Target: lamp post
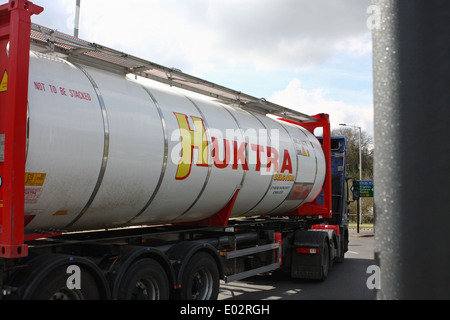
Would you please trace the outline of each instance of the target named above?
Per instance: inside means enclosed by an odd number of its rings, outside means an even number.
[[[351,127],[357,129],[359,129],[358,133],[359,147],[359,179],[361,182],[362,178],[362,164],[361,145],[361,127],[356,126],[352,125],[344,124],[338,124],[341,126]],[[362,221],[361,216],[361,212],[359,212],[359,221],[363,222]],[[358,204],[360,207],[361,202],[360,197],[358,200]],[[358,227],[358,234],[359,232],[359,225]]]
[[[76,9],[75,14],[74,31],[74,37],[77,38],[78,38],[79,31],[79,27],[80,11],[80,1],[82,0],[76,0]]]

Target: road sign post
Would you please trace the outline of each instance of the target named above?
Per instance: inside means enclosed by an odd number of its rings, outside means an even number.
[[[360,209],[361,211],[359,199],[362,198],[369,198],[369,197],[373,198],[374,182],[372,181],[362,181],[354,180],[352,185],[350,189],[354,198],[352,199],[357,201],[357,233],[359,233],[359,229],[361,221],[360,220]]]

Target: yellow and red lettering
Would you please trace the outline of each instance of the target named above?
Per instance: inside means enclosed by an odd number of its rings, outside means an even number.
[[[238,162],[242,162],[242,169],[248,171],[248,167],[247,160],[245,156],[245,151],[247,147],[247,143],[241,143],[241,144],[238,149],[237,145],[237,141],[233,141],[234,152],[234,156],[233,169],[236,170],[238,169]]]
[[[270,172],[270,168],[272,165],[272,164],[274,165],[274,169],[273,172],[277,172],[279,167],[278,164],[278,156],[279,158],[278,152],[276,149],[268,146],[267,149],[267,172]]]
[[[219,159],[219,153],[218,155],[219,145],[216,137],[212,137],[212,141],[213,149],[212,154],[213,152],[213,161],[215,166],[220,169],[223,169],[227,167],[229,163],[230,157],[230,148],[229,141],[225,139],[223,140],[224,142],[224,159],[223,161]]]
[[[261,171],[261,165],[264,159],[267,163],[266,172],[274,172],[274,181],[295,181],[295,175],[292,175],[292,161],[288,150],[284,149],[283,159],[280,172],[277,174],[279,167],[279,151],[273,147],[254,144],[249,145],[245,142],[233,141],[221,138],[211,137],[212,153],[212,162],[216,168],[221,169],[227,168],[232,158],[232,170],[238,170],[240,163],[245,171],[249,171],[248,161],[246,156],[246,152],[255,152],[256,156],[256,162],[255,171]],[[198,155],[197,166],[208,167],[209,151],[209,146],[208,139],[203,119],[195,116],[190,116],[195,128],[191,128],[189,121],[189,116],[174,112],[179,126],[181,138],[181,158],[178,163],[177,171],[175,176],[176,180],[184,180],[190,175],[194,154],[193,150],[197,149]],[[223,141],[223,153],[222,160],[219,155],[222,145],[219,140]],[[291,175],[283,174],[286,170]],[[233,156],[230,155],[233,151]]]
[[[284,155],[282,167],[280,172],[282,173],[287,170],[290,172],[288,173],[292,173],[292,163],[288,150],[284,150]]]
[[[174,112],[177,119],[180,130],[182,148],[181,155],[176,174],[176,179],[181,180],[185,179],[189,176],[191,169],[193,157],[193,149],[198,149],[198,160],[196,164],[198,166],[208,166],[208,143],[205,129],[203,119],[193,116],[191,118],[194,124],[194,129],[191,129],[188,120],[188,116],[186,115]]]

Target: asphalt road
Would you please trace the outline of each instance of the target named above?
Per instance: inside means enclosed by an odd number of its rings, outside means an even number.
[[[375,297],[375,290],[369,290],[366,283],[371,273],[367,273],[367,268],[374,263],[373,259],[374,255],[374,236],[362,231],[358,235],[353,231],[350,236],[349,251],[346,253],[344,262],[340,263],[334,263],[333,268],[324,282],[309,280],[292,279],[286,274],[278,273],[259,275],[240,281],[233,282],[228,284],[221,283],[221,289],[218,299],[221,300],[373,300]]]

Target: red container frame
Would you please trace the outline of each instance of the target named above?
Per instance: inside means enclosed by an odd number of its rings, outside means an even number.
[[[331,133],[329,115],[321,113],[313,116],[319,121],[314,122],[302,123],[280,118],[280,120],[294,124],[302,127],[314,134],[314,131],[318,128],[322,128],[323,133],[321,145],[325,156],[326,164],[326,174],[322,190],[323,192],[323,204],[319,204],[316,198],[313,202],[304,204],[295,210],[291,211],[288,215],[304,215],[327,219],[332,217],[332,193],[331,170]]]
[[[27,119],[27,109],[28,87],[30,41],[31,23],[31,16],[42,12],[43,8],[24,0],[10,0],[9,3],[0,6],[0,75],[1,79],[0,94],[0,134],[2,138],[2,161],[0,161],[0,175],[1,179],[0,192],[0,257],[7,258],[15,258],[27,256],[29,248],[24,243],[25,239],[24,230],[24,197]]]

